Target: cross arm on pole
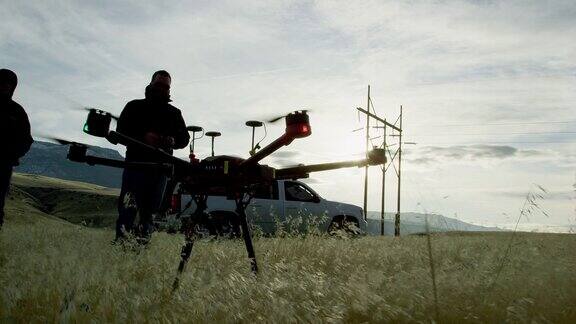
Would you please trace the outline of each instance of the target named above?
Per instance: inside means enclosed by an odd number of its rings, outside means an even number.
[[[396,126],[377,116],[376,115],[369,112],[364,109],[358,107],[357,110],[379,121],[391,128],[398,131],[398,132],[402,132],[401,128],[399,128]]]

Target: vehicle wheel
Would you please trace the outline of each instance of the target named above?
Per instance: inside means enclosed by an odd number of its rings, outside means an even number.
[[[212,223],[217,236],[224,237],[232,238],[240,236],[240,229],[237,215],[230,213],[216,213],[211,215]]]
[[[360,234],[360,229],[357,220],[353,218],[345,217],[335,217],[329,226],[328,230],[328,234],[334,236],[356,236]]]

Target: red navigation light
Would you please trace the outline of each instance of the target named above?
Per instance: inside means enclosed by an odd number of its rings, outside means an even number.
[[[286,133],[290,136],[294,138],[301,138],[309,136],[311,133],[311,128],[309,124],[305,123],[300,123],[296,124],[288,125],[286,129]]]
[[[173,213],[177,213],[181,211],[181,195],[179,194],[174,194],[171,196],[170,203],[170,212]]]
[[[286,134],[292,138],[301,138],[309,136],[311,133],[311,129],[308,116],[305,111],[300,112],[296,111],[286,116]]]

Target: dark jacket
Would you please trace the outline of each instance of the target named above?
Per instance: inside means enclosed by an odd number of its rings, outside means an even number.
[[[2,149],[3,153],[0,156],[0,164],[14,166],[19,164],[18,160],[28,152],[33,141],[31,134],[30,124],[26,113],[22,106],[10,99],[6,101],[0,101],[0,139],[2,143]]]
[[[153,132],[163,136],[170,136],[174,138],[175,143],[174,148],[179,149],[186,147],[189,142],[190,137],[188,132],[180,110],[166,102],[145,98],[131,101],[126,105],[121,114],[117,123],[116,131],[122,134],[143,142],[145,134],[149,132]],[[126,160],[135,161],[155,161],[154,157],[150,156],[148,152],[135,147],[128,146],[126,153]],[[172,154],[172,148],[168,147],[160,147],[167,152]]]

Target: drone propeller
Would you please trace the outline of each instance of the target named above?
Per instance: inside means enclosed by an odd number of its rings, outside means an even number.
[[[279,116],[277,116],[266,121],[269,123],[274,123],[284,118],[290,114],[290,113],[287,114]],[[298,110],[298,112],[305,113],[311,112],[311,110],[303,109],[305,110]]]
[[[56,143],[62,145],[67,145],[80,146],[88,148],[92,147],[91,146],[86,144],[77,142],[71,141],[64,139],[59,138],[50,136],[38,136],[40,137]]]
[[[108,115],[113,119],[117,121],[119,118],[119,117],[113,114],[103,110],[91,107],[84,106],[82,107],[77,108],[77,110],[81,110],[89,112],[94,111],[100,111]]]

